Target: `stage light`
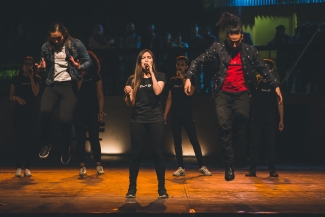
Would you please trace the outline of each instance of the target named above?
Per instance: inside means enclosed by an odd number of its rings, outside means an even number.
[[[125,150],[123,150],[123,146],[121,144],[115,143],[108,143],[110,144],[105,144],[100,147],[102,147],[101,149],[103,154],[124,154]]]

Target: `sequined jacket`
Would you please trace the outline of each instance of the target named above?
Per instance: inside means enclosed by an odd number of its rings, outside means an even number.
[[[217,70],[212,78],[212,82],[213,84],[212,88],[213,96],[220,90],[223,84],[227,71],[228,66],[231,58],[231,49],[226,41],[222,43],[216,42],[210,46],[207,50],[191,62],[191,64],[186,75],[188,79],[195,75],[200,66],[204,64],[204,62],[210,61],[214,61],[217,65]],[[256,90],[256,73],[258,73],[270,83],[274,88],[278,87],[280,83],[277,80],[267,65],[263,61],[258,52],[256,48],[248,44],[242,43],[240,49],[242,65],[243,72],[246,86],[251,94]]]
[[[77,39],[71,38],[65,42],[65,45],[66,59],[68,63],[68,72],[70,75],[72,80],[81,80],[80,72],[81,70],[85,70],[91,67],[92,66],[92,62],[90,57],[85,47],[81,41]],[[46,80],[46,84],[49,85],[53,83],[54,81],[54,50],[51,45],[47,42],[43,44],[40,57],[40,61],[43,57],[46,62],[47,72],[48,70],[48,76]],[[77,69],[72,65],[70,59],[69,61],[70,56],[73,56],[75,61],[78,60],[82,63],[79,70]]]

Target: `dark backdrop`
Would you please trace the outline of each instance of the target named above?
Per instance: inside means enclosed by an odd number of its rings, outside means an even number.
[[[155,24],[158,33],[162,34],[167,30],[174,32],[179,30],[184,34],[188,34],[190,24],[196,22],[200,25],[214,25],[218,15],[211,17],[205,7],[202,0],[104,0],[84,0],[80,1],[72,0],[59,0],[51,1],[45,0],[22,1],[15,0],[11,1],[5,1],[1,2],[1,29],[2,37],[7,38],[13,38],[17,32],[17,28],[21,22],[29,23],[33,36],[43,42],[47,34],[47,27],[54,21],[62,22],[69,30],[71,35],[82,40],[87,40],[96,24],[101,24],[108,30],[109,26],[114,35],[124,34],[126,24],[131,21],[135,23],[136,29],[139,34],[144,30],[147,23],[152,22]]]

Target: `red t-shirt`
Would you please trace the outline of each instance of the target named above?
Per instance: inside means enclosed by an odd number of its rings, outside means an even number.
[[[237,55],[231,58],[230,61],[227,71],[226,75],[222,88],[222,90],[229,92],[239,92],[246,91],[247,89],[243,73],[240,52],[238,52]]]

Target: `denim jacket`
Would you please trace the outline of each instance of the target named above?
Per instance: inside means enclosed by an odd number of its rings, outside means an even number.
[[[68,40],[66,40],[65,45],[66,59],[68,63],[68,72],[70,75],[72,80],[81,80],[80,72],[78,71],[89,69],[92,65],[92,61],[85,47],[81,41],[77,39],[71,38]],[[54,51],[52,47],[49,43],[50,42],[47,42],[43,44],[41,52],[40,61],[43,57],[46,62],[46,70],[49,72],[46,80],[46,84],[49,85],[53,83],[54,81]],[[77,69],[72,65],[70,59],[69,61],[70,56],[73,56],[74,60],[81,60],[79,61],[83,64],[80,64],[80,68],[79,70]]]
[[[218,71],[214,73],[214,77],[212,79],[213,86],[212,90],[213,92],[213,96],[215,96],[216,92],[221,89],[225,78],[231,57],[231,49],[226,41],[222,43],[216,42],[210,46],[207,50],[191,62],[191,64],[186,75],[188,79],[195,75],[196,72],[203,63],[207,61],[213,61],[218,64]],[[256,90],[256,73],[259,73],[270,84],[275,88],[279,86],[280,84],[274,76],[268,66],[263,61],[258,52],[256,48],[248,44],[242,43],[240,50],[242,64],[242,68],[244,76],[246,86],[251,94]]]

